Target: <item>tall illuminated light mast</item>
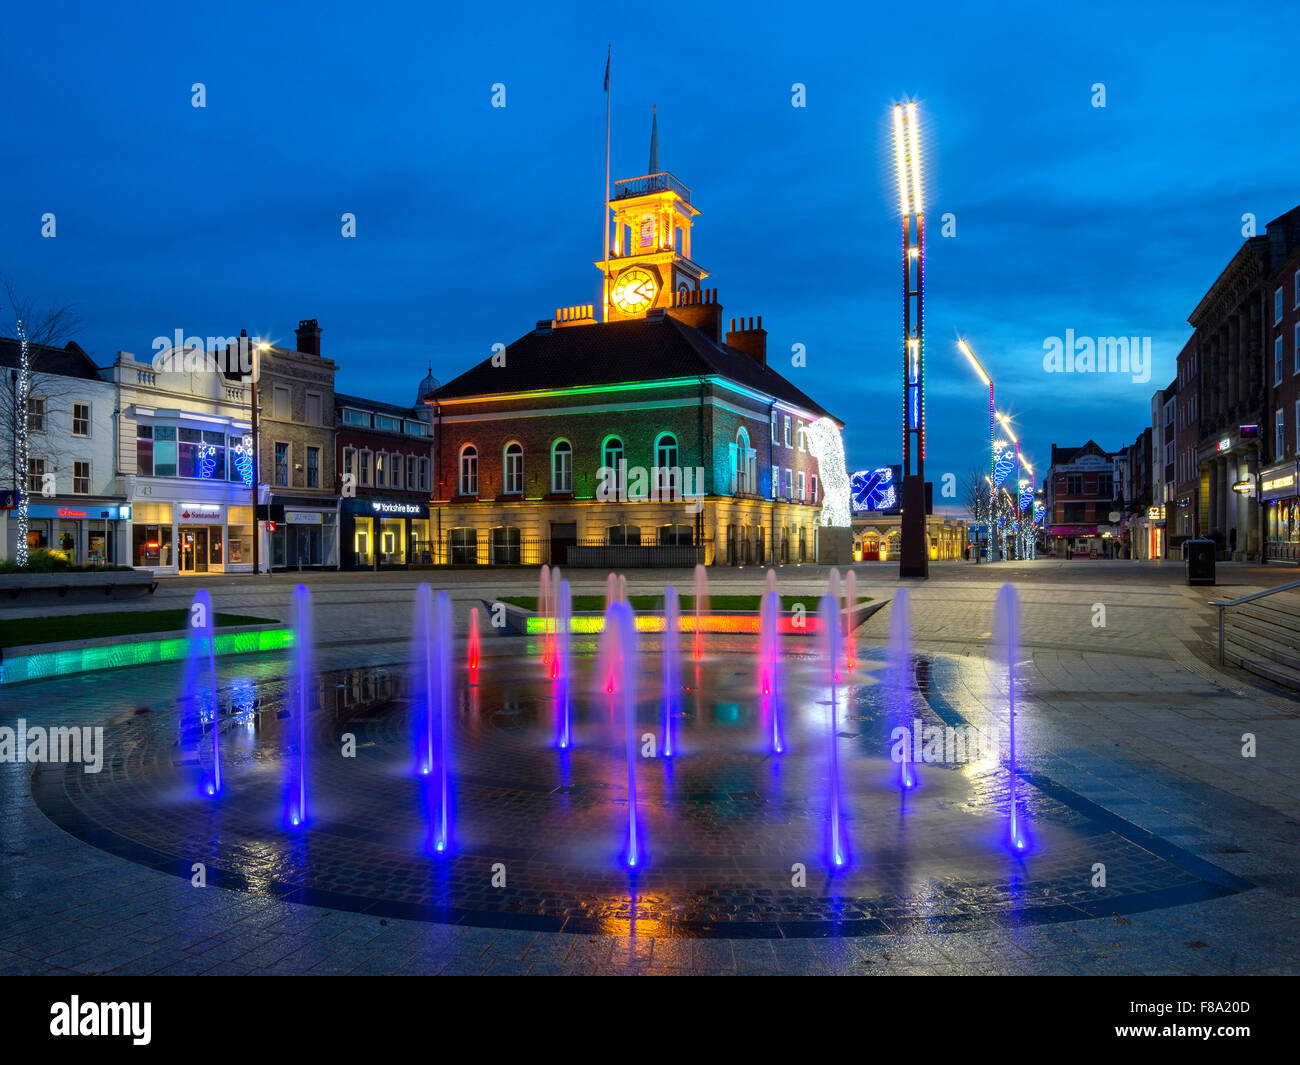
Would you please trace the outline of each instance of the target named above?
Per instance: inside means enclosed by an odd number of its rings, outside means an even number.
[[[989,389],[990,464],[990,474],[987,479],[990,485],[990,508],[988,518],[988,557],[990,562],[997,561],[997,548],[994,530],[994,516],[996,509],[996,491],[993,485],[996,463],[996,412],[993,381],[964,339],[959,339],[957,343],[960,350],[967,359],[984,385]]]
[[[924,277],[924,221],[921,188],[916,106],[913,102],[894,106],[893,119],[902,226],[904,318],[903,386],[903,439],[900,577],[928,578],[928,551],[926,543],[926,509],[924,471],[925,437],[923,299]]]

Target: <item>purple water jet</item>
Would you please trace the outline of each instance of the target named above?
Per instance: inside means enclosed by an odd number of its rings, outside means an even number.
[[[306,586],[299,584],[294,589],[291,608],[291,628],[293,632],[293,645],[290,653],[289,690],[288,708],[291,721],[291,738],[296,741],[296,755],[286,758],[287,768],[285,822],[290,829],[300,829],[307,824],[309,817],[309,773],[310,769],[308,716],[311,711],[315,686],[312,657],[313,651],[313,626],[311,593]]]
[[[838,747],[838,665],[841,648],[841,637],[839,627],[839,602],[837,597],[828,594],[821,599],[819,607],[819,627],[830,695],[828,721],[829,752],[828,761],[828,860],[833,871],[848,867],[850,857],[847,836],[842,823],[842,810]]]
[[[899,588],[890,606],[890,624],[887,657],[886,693],[890,716],[895,723],[895,729],[902,728],[906,734],[910,733],[911,656],[910,651],[910,597],[906,588]],[[913,765],[913,743],[903,740],[896,745],[894,758],[899,767],[897,786],[904,790],[912,790],[919,782]]]
[[[411,705],[417,740],[417,773],[427,779],[430,808],[430,849],[439,855],[448,852],[451,846],[451,822],[449,714],[453,691],[452,651],[453,621],[450,601],[445,591],[434,596],[427,582],[417,587],[411,654]]]
[[[200,757],[206,716],[210,717],[212,746],[212,771],[200,773],[200,794],[209,798],[221,794],[222,782],[219,708],[217,693],[214,640],[215,618],[208,590],[200,589],[194,596],[188,617],[188,643],[182,690],[182,718],[184,725],[196,738],[197,753]]]
[[[762,599],[760,613],[759,668],[759,693],[763,711],[763,719],[767,727],[770,752],[776,754],[784,754],[784,742],[781,697],[779,625],[781,614],[781,601],[778,593],[773,589],[767,592]]]
[[[571,616],[571,592],[568,580],[560,580],[557,602],[556,667],[554,674],[554,685],[557,714],[557,747],[563,751],[570,749],[573,743],[571,712],[572,685],[571,678],[570,622]]]
[[[994,618],[995,662],[1005,670],[1008,714],[1008,775],[1009,799],[1007,844],[1014,853],[1024,854],[1032,847],[1020,809],[1017,784],[1016,703],[1019,608],[1018,594],[1012,584],[1006,582],[999,590],[996,601]]]
[[[664,614],[664,630],[662,675],[663,685],[662,709],[663,713],[663,740],[662,753],[664,757],[673,757],[676,752],[675,721],[678,712],[681,696],[680,664],[679,597],[675,588],[670,585],[665,589]]]

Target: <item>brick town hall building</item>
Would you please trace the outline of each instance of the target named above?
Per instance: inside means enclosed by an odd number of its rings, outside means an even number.
[[[697,214],[688,188],[659,166],[653,136],[649,174],[616,182],[610,208],[614,222],[613,248],[596,264],[604,276],[604,321],[597,322],[593,305],[562,309],[498,353],[433,391],[429,399],[436,460],[430,516],[440,561],[454,564],[665,565],[765,565],[816,560],[825,487],[807,427],[822,418],[842,430],[841,423],[768,364],[762,319],[733,322],[726,334],[716,289],[703,287],[708,274],[692,257],[692,225]],[[830,560],[830,529],[821,555]]]

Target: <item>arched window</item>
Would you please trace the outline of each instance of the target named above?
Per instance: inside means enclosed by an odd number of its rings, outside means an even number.
[[[621,438],[617,436],[609,436],[602,445],[602,466],[617,471],[625,458],[625,450]]]
[[[552,444],[551,461],[551,491],[556,494],[572,492],[572,446],[567,440],[561,439]]]
[[[749,436],[745,427],[741,426],[738,431],[736,441],[730,448],[732,489],[733,494],[755,493],[757,489],[756,462],[756,452],[750,446]]]
[[[663,432],[657,437],[655,443],[655,475],[653,479],[661,492],[673,492],[678,486],[679,449],[676,436],[670,432]]]
[[[503,494],[522,494],[524,490],[523,451],[521,444],[517,442],[510,442],[505,446],[503,464]]]
[[[459,476],[459,494],[465,496],[476,496],[478,492],[478,453],[476,447],[472,445],[465,445],[460,451]]]

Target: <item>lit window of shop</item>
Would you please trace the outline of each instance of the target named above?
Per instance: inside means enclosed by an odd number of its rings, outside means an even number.
[[[173,425],[153,425],[153,437],[154,475],[161,477],[177,477],[177,428]]]

